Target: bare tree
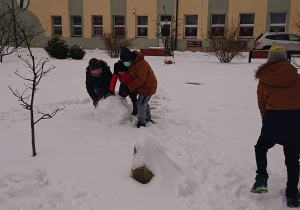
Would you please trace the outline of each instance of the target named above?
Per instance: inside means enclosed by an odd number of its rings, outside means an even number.
[[[120,46],[130,47],[133,46],[133,39],[128,39],[124,37],[115,36],[112,32],[108,32],[110,33],[103,33],[103,36],[100,38],[104,46],[106,54],[110,56],[112,58],[118,58],[120,54]]]
[[[233,58],[244,58],[243,52],[247,51],[249,41],[247,40],[240,39],[238,38],[239,32],[239,25],[234,21],[230,22],[225,29],[223,28],[215,30],[212,30],[210,26],[205,40],[209,42],[208,43],[210,47],[210,51],[206,52],[210,55],[214,56],[218,58],[220,62],[225,63],[230,63]]]
[[[20,53],[17,53],[17,57],[21,59],[25,63],[25,67],[32,76],[32,77],[23,76],[26,74],[21,74],[18,69],[15,72],[16,75],[24,80],[25,80],[25,89],[21,91],[18,89],[13,90],[9,85],[9,88],[15,97],[16,96],[21,103],[21,106],[25,109],[30,111],[31,136],[32,144],[32,150],[33,156],[36,156],[35,137],[35,124],[44,119],[49,119],[55,116],[57,112],[62,110],[66,107],[60,108],[56,107],[52,113],[46,113],[37,109],[37,114],[38,118],[36,120],[34,113],[35,109],[34,105],[35,95],[38,90],[38,86],[40,83],[42,78],[50,73],[51,70],[55,68],[54,66],[47,68],[44,66],[49,62],[49,58],[43,58],[37,59],[33,54],[31,47],[35,40],[39,31],[38,27],[34,21],[29,22],[24,22],[18,25],[19,29],[18,37],[24,42],[28,52],[25,59]]]
[[[18,40],[16,40],[16,28],[14,24],[16,21],[21,19],[17,18],[21,15],[22,11],[20,10],[11,8],[8,4],[6,4],[2,1],[0,9],[0,62],[2,62],[4,56],[14,53],[18,48],[18,44],[19,44]]]
[[[298,31],[299,33],[300,31],[300,13],[298,10],[297,12],[297,17],[295,20],[293,17],[293,25]]]

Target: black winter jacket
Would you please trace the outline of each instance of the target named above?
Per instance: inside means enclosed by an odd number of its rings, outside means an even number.
[[[97,76],[93,76],[90,72],[89,65],[86,69],[86,89],[90,97],[94,100],[98,99],[98,97],[95,91],[95,88],[99,88],[103,89],[103,91],[104,95],[108,94],[109,90],[110,82],[111,82],[112,74],[110,70],[110,68],[105,61],[101,60],[100,61],[102,67],[102,71],[101,74]]]

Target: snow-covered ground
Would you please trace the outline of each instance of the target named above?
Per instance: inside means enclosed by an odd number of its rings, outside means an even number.
[[[112,68],[117,59],[110,58],[102,51],[96,49],[87,52],[83,60],[59,60],[51,58],[47,66],[56,66],[47,77],[42,78],[35,100],[35,107],[50,113],[57,106],[64,109],[51,119],[43,120],[36,124],[36,140],[37,156],[32,158],[29,112],[21,107],[15,96],[10,91],[8,86],[24,90],[24,81],[13,73],[19,68],[20,73],[30,77],[21,60],[14,55],[5,56],[0,68],[0,210],[142,210],[198,210],[267,209],[278,210],[287,209],[285,197],[286,172],[282,147],[277,145],[269,151],[269,192],[261,195],[249,193],[254,182],[255,172],[254,146],[260,133],[261,119],[257,106],[256,91],[257,82],[254,78],[254,71],[266,60],[254,58],[249,65],[247,58],[240,60],[234,60],[229,64],[223,64],[213,57],[209,57],[203,53],[175,52],[174,65],[164,65],[164,57],[145,57],[155,72],[158,82],[158,90],[151,100],[152,114],[156,124],[148,124],[146,128],[135,129],[130,120],[118,121],[116,115],[110,119],[108,114],[102,118],[103,109],[118,111],[126,117],[126,110],[117,97],[100,101],[102,109],[94,109],[85,89],[85,69],[90,58],[96,57],[105,60]],[[133,152],[135,146],[148,148],[146,158],[155,175],[149,184],[141,184],[131,178],[131,169],[133,165]],[[43,49],[38,48],[33,50],[37,57],[48,57]]]

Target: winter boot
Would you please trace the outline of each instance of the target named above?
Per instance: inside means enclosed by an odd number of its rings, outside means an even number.
[[[137,128],[140,128],[141,126],[146,127],[146,124],[139,121],[138,121],[136,125]]]
[[[152,122],[154,125],[154,121],[150,118],[146,118],[145,122],[148,123],[148,122]]]
[[[297,195],[289,197],[287,197],[287,206],[293,208],[295,208],[300,207],[300,203],[299,198],[300,200],[299,192]]]
[[[262,175],[257,175],[255,179],[256,180],[251,190],[252,193],[266,193],[268,192],[267,185],[268,176]]]

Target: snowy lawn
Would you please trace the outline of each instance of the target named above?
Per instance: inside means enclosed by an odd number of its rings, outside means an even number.
[[[35,99],[35,107],[50,113],[56,106],[65,108],[52,119],[40,121],[36,126],[36,140],[37,156],[32,158],[29,112],[21,107],[16,97],[12,95],[8,87],[24,89],[24,81],[14,74],[16,69],[30,77],[22,62],[15,55],[5,56],[0,68],[0,210],[142,210],[212,210],[253,209],[258,210],[267,209],[278,210],[287,209],[285,196],[286,172],[282,147],[277,145],[269,151],[269,193],[258,195],[249,192],[254,182],[256,168],[254,154],[254,146],[260,133],[261,119],[257,106],[256,91],[257,81],[254,80],[254,72],[266,59],[253,59],[249,65],[247,57],[242,60],[234,60],[229,64],[222,64],[217,59],[200,52],[175,52],[174,65],[164,65],[164,57],[145,57],[152,67],[158,80],[158,90],[150,101],[153,118],[157,124],[148,123],[146,128],[133,128],[133,120],[118,121],[117,116],[128,116],[123,106],[118,107],[116,100],[108,98],[101,102],[103,110],[109,108],[121,113],[110,119],[109,115],[101,116],[104,112],[99,109],[94,109],[85,89],[85,69],[90,58],[96,57],[105,60],[112,68],[117,59],[110,59],[104,52],[96,49],[88,51],[83,60],[59,60],[51,58],[47,66],[56,66],[47,77],[43,78]],[[152,153],[146,160],[155,173],[149,184],[141,184],[131,178],[131,168],[133,164],[133,153],[135,145],[148,147]],[[38,48],[33,50],[37,57],[48,57],[43,49]],[[132,101],[126,99],[130,106]]]

